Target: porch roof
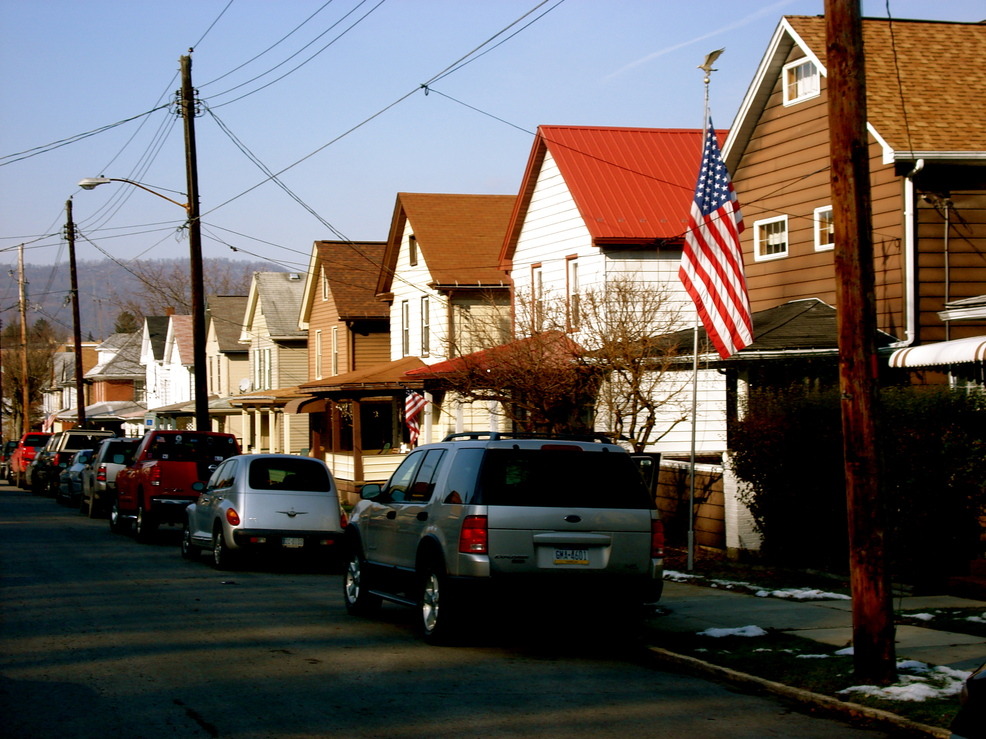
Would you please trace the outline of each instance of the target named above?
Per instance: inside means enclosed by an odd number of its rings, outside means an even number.
[[[891,367],[922,367],[945,366],[954,364],[978,362],[986,362],[986,336],[976,336],[930,344],[898,349],[891,354],[889,361]]]

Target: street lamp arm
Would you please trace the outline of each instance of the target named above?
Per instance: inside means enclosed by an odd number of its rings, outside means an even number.
[[[138,182],[122,178],[111,178],[99,177],[97,178],[85,178],[78,183],[78,186],[86,190],[91,190],[100,185],[112,182],[121,182],[130,184],[168,201],[188,211],[190,207],[189,203],[181,203],[158,192]]]

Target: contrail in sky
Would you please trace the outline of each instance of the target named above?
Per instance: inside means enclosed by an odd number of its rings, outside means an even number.
[[[679,49],[743,26],[756,19],[768,14],[772,14],[782,7],[791,4],[795,0],[782,0],[769,6],[762,8],[754,13],[724,27],[711,31],[699,36],[652,53],[636,61],[630,63],[604,78],[610,79],[619,75],[628,70]]]

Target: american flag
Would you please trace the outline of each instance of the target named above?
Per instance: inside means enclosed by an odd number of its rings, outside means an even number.
[[[420,428],[418,417],[427,404],[427,400],[420,394],[409,389],[406,394],[405,403],[405,422],[409,431],[410,446],[415,447],[419,434]]]
[[[711,341],[723,360],[753,342],[751,313],[743,268],[743,259],[739,236],[744,227],[739,204],[721,155],[711,118],[709,118],[700,170],[693,203],[690,212],[679,276],[692,300]]]

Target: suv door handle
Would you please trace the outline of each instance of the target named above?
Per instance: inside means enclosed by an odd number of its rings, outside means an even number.
[[[388,519],[395,519],[396,517],[396,511],[392,509],[387,512],[386,517]]]
[[[418,513],[416,517],[418,521],[426,521],[428,518],[428,513],[427,511],[423,511]]]

